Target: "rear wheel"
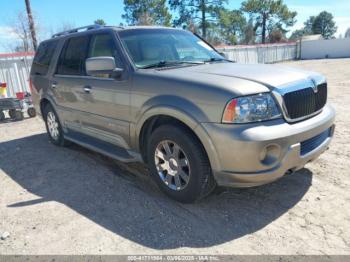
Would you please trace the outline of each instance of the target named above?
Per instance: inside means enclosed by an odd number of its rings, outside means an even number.
[[[31,117],[32,118],[36,116],[36,112],[35,108],[31,107],[29,108],[28,108],[27,112],[30,118]]]
[[[0,121],[4,121],[5,119],[5,115],[3,111],[0,111]]]
[[[55,111],[52,106],[50,104],[46,105],[43,111],[47,131],[50,141],[54,144],[59,146],[63,146],[66,145],[66,141],[64,138],[62,127],[60,123],[57,115]]]
[[[216,184],[214,180],[208,158],[204,149],[196,137],[185,128],[176,126],[165,125],[158,128],[152,133],[148,147],[149,163],[152,178],[155,180],[161,190],[167,195],[173,199],[185,203],[190,203],[200,199],[206,196],[214,189]]]
[[[16,119],[16,110],[14,109],[10,109],[9,111],[9,115],[11,119]]]
[[[24,119],[24,115],[23,115],[22,111],[15,111],[15,119],[18,121],[20,121]]]

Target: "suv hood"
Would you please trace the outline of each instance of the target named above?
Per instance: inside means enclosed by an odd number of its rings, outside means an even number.
[[[160,77],[169,83],[177,80],[181,86],[185,83],[197,85],[211,86],[217,88],[228,91],[238,96],[267,92],[271,91],[275,89],[283,91],[294,85],[298,86],[313,87],[310,77],[314,79],[316,83],[320,83],[326,80],[321,74],[292,68],[282,65],[250,64],[244,64],[220,62],[218,63],[211,63],[199,65],[174,68],[165,68],[153,70],[142,70],[141,73]]]
[[[298,82],[302,80],[308,81],[308,79],[313,78],[319,79],[321,75],[317,73],[296,69],[281,65],[251,64],[222,63],[221,63],[214,63],[201,66],[196,66],[188,68],[188,71],[192,71],[200,73],[207,74],[222,76],[239,78],[256,82],[263,84],[270,87],[281,88],[289,83]]]

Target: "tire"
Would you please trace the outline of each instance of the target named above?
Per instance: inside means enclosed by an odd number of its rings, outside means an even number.
[[[0,111],[0,121],[4,121],[5,119],[5,115],[3,111]]]
[[[16,118],[16,111],[17,113],[16,109],[10,109],[9,111],[9,115],[11,119],[15,120]]]
[[[35,108],[31,107],[29,108],[28,108],[27,112],[29,116],[29,117],[34,118],[36,116],[36,112]]]
[[[16,111],[15,114],[15,119],[16,121],[20,121],[24,119],[24,115],[23,115],[22,111]]]
[[[214,189],[216,185],[207,155],[203,147],[196,137],[187,129],[181,126],[165,125],[156,129],[151,135],[148,146],[148,164],[151,172],[151,176],[155,181],[159,187],[166,195],[175,200],[184,203],[192,203],[210,194]],[[175,176],[180,175],[180,182]],[[166,144],[168,144],[168,150],[165,150]],[[174,151],[181,153],[174,154]],[[178,156],[173,158],[175,154]]]
[[[64,138],[62,127],[57,114],[53,108],[49,103],[48,105],[46,105],[43,111],[44,121],[45,119],[45,124],[50,141],[55,145],[59,146],[63,146],[67,145],[67,141]],[[56,130],[52,129],[54,127],[58,128]]]

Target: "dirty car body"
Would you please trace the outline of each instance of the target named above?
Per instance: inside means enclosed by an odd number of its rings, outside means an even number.
[[[154,27],[99,27],[77,32],[59,34],[41,45],[55,45],[46,72],[40,73],[40,63],[34,64],[31,75],[33,94],[38,111],[45,115],[45,106],[50,105],[56,113],[64,138],[125,162],[141,161],[147,163],[153,163],[155,176],[160,176],[167,187],[166,193],[177,200],[188,202],[199,198],[187,195],[177,198],[176,194],[186,190],[185,179],[176,180],[176,172],[186,171],[190,181],[196,169],[196,159],[191,163],[191,150],[180,146],[182,141],[169,142],[173,153],[179,144],[182,158],[189,162],[183,171],[179,167],[181,159],[164,157],[157,160],[157,151],[167,153],[158,146],[155,153],[151,149],[153,140],[160,142],[178,140],[174,135],[158,140],[151,135],[163,125],[181,127],[203,152],[202,158],[207,159],[213,181],[220,186],[247,187],[260,185],[274,181],[285,174],[299,169],[316,158],[327,149],[333,135],[335,111],[327,102],[327,83],[325,77],[317,73],[299,70],[279,65],[245,65],[228,61],[203,40],[183,30]],[[83,53],[84,64],[80,61],[78,74],[67,69],[61,70],[62,59],[68,51],[70,43]],[[108,36],[113,53],[97,51],[95,55],[90,55],[92,49],[106,42],[103,36]],[[116,63],[113,74],[106,69],[111,61]],[[71,58],[71,65],[78,62]]]

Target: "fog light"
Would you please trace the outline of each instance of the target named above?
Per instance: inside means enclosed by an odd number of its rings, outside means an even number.
[[[267,165],[271,165],[277,162],[280,157],[281,151],[281,149],[279,145],[275,144],[271,144],[266,146],[265,146],[263,150],[261,151],[260,156],[260,160],[262,164]]]

